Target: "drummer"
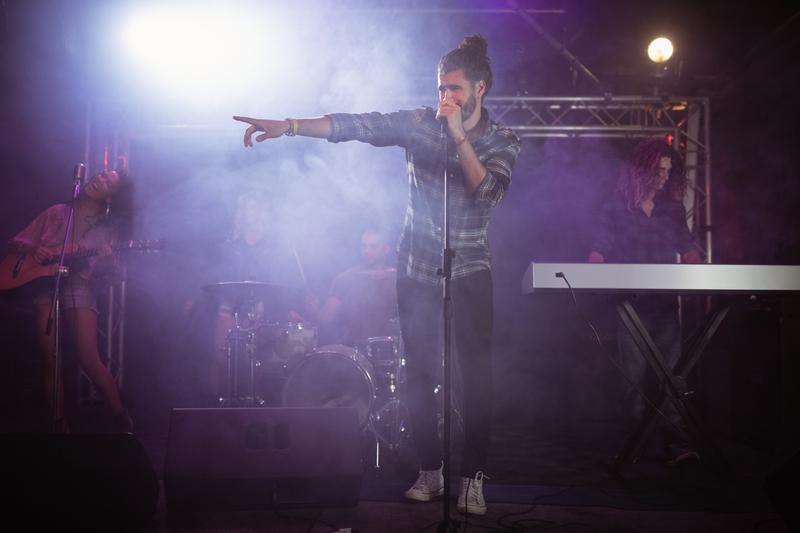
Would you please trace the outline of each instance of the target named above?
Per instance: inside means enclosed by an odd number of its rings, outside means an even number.
[[[213,276],[219,282],[253,281],[270,283],[285,289],[282,294],[287,297],[294,292],[302,295],[303,275],[297,255],[290,243],[276,236],[275,228],[270,228],[271,214],[269,197],[264,193],[259,191],[249,191],[238,198],[232,233],[220,247]],[[219,290],[214,321],[211,372],[211,385],[217,398],[222,398],[226,391],[227,367],[227,334],[238,322],[239,327],[251,328],[263,322],[301,322],[302,318],[290,301],[282,301],[247,298],[236,297]]]
[[[335,277],[327,297],[316,313],[317,323],[325,327],[332,342],[361,348],[369,337],[399,336],[397,324],[396,268],[388,264],[390,248],[385,230],[377,227],[370,227],[362,231],[360,245],[360,257],[357,263]]]

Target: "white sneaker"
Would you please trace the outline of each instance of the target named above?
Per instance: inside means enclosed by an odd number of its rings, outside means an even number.
[[[404,493],[405,498],[418,501],[427,502],[444,494],[444,480],[441,468],[434,470],[420,470],[418,478],[412,487]]]
[[[479,515],[485,515],[487,511],[486,503],[483,494],[483,479],[490,479],[484,475],[482,471],[478,471],[474,478],[461,477],[461,488],[457,504],[457,510],[463,513]]]

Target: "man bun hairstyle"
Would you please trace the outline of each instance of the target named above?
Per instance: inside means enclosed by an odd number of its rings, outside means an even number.
[[[465,37],[459,46],[442,57],[439,63],[438,69],[440,73],[445,73],[462,68],[467,79],[474,83],[483,80],[486,86],[484,97],[488,94],[492,86],[492,74],[490,62],[488,55],[488,44],[485,38],[478,34]]]

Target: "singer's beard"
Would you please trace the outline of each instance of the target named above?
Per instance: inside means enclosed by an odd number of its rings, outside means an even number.
[[[468,121],[474,113],[477,107],[477,100],[474,94],[469,97],[467,101],[463,104],[461,108],[462,122]]]

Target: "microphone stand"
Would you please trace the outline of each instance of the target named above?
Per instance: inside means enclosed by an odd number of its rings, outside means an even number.
[[[451,489],[450,485],[451,413],[451,337],[452,325],[451,292],[452,263],[455,253],[450,247],[448,197],[448,161],[447,120],[443,119],[441,125],[444,162],[443,187],[443,243],[442,266],[438,273],[442,278],[443,355],[443,370],[444,374],[443,389],[443,463],[442,469],[444,482],[443,505],[443,518],[437,529],[439,533],[458,530],[459,522],[450,520],[450,505]]]
[[[65,265],[65,259],[68,242],[73,231],[76,202],[81,190],[81,185],[87,169],[83,163],[79,163],[75,168],[73,176],[73,189],[71,202],[59,260],[56,268],[50,309],[45,330],[45,336],[53,335],[54,341],[53,360],[53,392],[51,409],[53,414],[52,429],[55,434],[59,421],[58,414],[60,410],[59,388],[61,359],[60,322],[59,318],[60,312],[60,287],[62,276],[68,275],[68,269]]]

